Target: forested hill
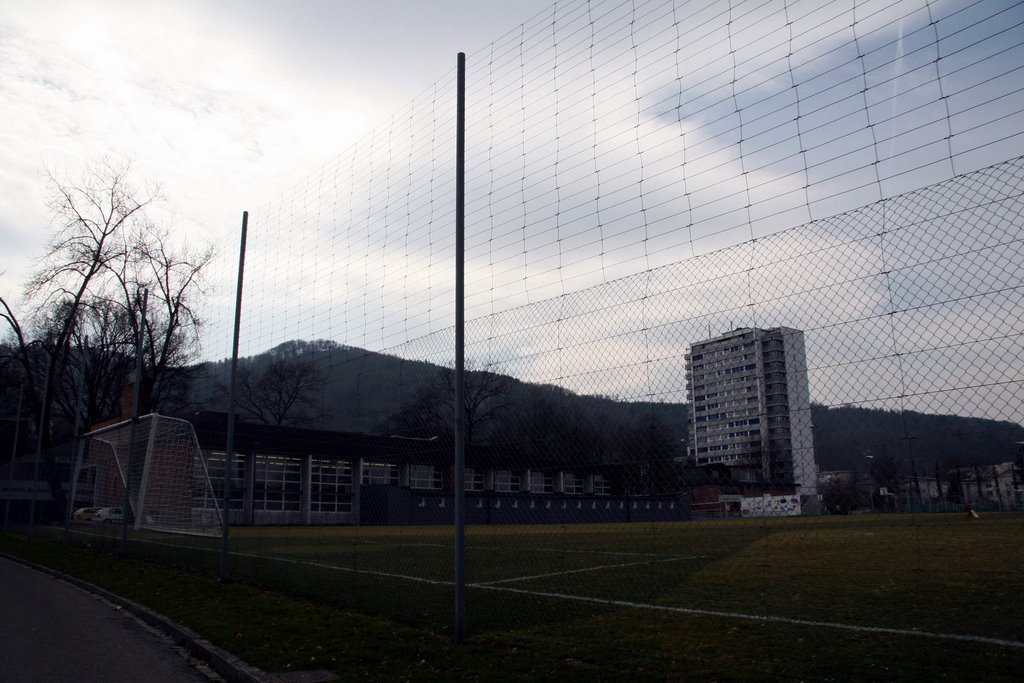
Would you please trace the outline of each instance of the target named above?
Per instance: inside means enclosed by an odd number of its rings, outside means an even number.
[[[290,381],[296,381],[300,398],[280,420],[281,424],[300,424],[334,430],[401,434],[407,436],[450,436],[452,393],[450,374],[439,364],[409,360],[321,340],[288,342],[257,356],[239,359],[240,374],[250,394],[239,397],[257,404],[278,401]],[[475,402],[470,421],[471,438],[474,442],[511,444],[546,452],[585,448],[597,457],[617,457],[615,452],[630,445],[662,451],[665,458],[685,455],[686,404],[624,401],[609,397],[575,394],[559,387],[527,383],[504,375],[470,370],[467,379],[467,400]],[[864,469],[866,456],[889,456],[912,462],[924,473],[938,464],[947,467],[1004,462],[1017,458],[1017,442],[1024,441],[1024,428],[1012,422],[910,412],[905,413],[850,406],[829,407],[814,405],[812,411],[817,459],[821,470]],[[228,361],[206,364],[203,380],[196,386],[195,399],[204,408],[223,409]],[[277,422],[278,417],[241,410],[243,419]],[[296,380],[299,367],[308,371]],[[267,372],[273,366],[278,374]]]
[[[905,461],[912,460],[920,469],[920,473],[931,472],[935,464],[948,467],[1003,463],[1018,458],[1018,442],[1024,441],[1024,427],[1013,422],[956,416],[879,410],[847,406],[829,408],[815,405],[812,410],[817,458],[820,470],[863,469],[866,456],[890,456]]]

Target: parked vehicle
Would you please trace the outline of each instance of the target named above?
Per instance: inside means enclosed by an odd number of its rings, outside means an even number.
[[[83,507],[74,511],[73,516],[73,520],[78,521],[92,521],[101,508],[97,507]]]
[[[121,507],[105,507],[98,510],[94,516],[92,521],[113,524],[122,522],[123,518],[123,512]]]

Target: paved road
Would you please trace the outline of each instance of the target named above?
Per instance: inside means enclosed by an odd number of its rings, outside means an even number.
[[[0,681],[7,683],[63,682],[86,683],[184,683],[210,680],[190,665],[178,652],[171,641],[148,630],[133,617],[84,591],[52,577],[0,557]]]

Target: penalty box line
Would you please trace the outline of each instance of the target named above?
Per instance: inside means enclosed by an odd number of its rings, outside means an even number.
[[[466,587],[489,587],[507,583],[511,583],[536,579],[555,577],[581,573],[638,566],[647,566],[653,564],[689,560],[704,559],[700,556],[681,556],[675,557],[597,566],[533,575],[482,582],[468,583]]]
[[[824,628],[851,632],[927,638],[937,640],[946,640],[998,646],[1019,649],[1024,649],[1024,642],[983,636],[883,627],[876,627],[767,615],[758,615],[735,612],[679,607],[549,592],[528,590],[489,584],[470,584],[470,587],[487,590],[558,599],[631,609],[641,609],[698,616],[704,616],[770,623],[779,623],[811,627]]]

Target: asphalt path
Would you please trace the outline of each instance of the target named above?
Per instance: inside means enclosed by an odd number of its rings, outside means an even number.
[[[209,682],[209,678],[198,671],[181,655],[170,639],[146,627],[130,614],[91,594],[51,576],[0,557],[0,681],[8,683],[63,682],[88,683],[168,683]]]

